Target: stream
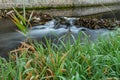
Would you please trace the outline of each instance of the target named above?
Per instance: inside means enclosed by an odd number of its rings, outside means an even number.
[[[105,29],[90,29],[86,28],[83,26],[79,26],[79,27],[73,24],[75,20],[79,19],[76,17],[61,17],[64,18],[67,22],[68,23],[70,24],[64,24],[60,23],[57,27],[56,29],[56,21],[57,20],[53,19],[45,24],[43,25],[41,25],[35,26],[29,29],[29,31],[28,35],[30,39],[40,41],[44,43],[45,43],[45,38],[47,38],[47,40],[51,40],[54,43],[58,45],[59,45],[62,40],[66,45],[68,43],[68,39],[70,39],[70,43],[73,44],[74,44],[75,40],[80,38],[81,43],[82,41],[83,43],[86,37],[84,36],[87,36],[88,41],[94,41],[98,39],[100,37],[104,37],[108,36],[110,32],[112,32],[111,30]],[[8,19],[4,19],[0,20],[0,26],[1,24],[0,31],[0,56],[2,57],[6,57],[8,56],[8,52],[17,48],[18,46],[19,48],[20,42],[27,40],[26,39],[26,37],[21,34],[20,33],[16,31],[16,26]],[[111,16],[114,14],[110,14],[109,12],[107,13],[102,14],[104,13],[100,14],[102,15],[98,14],[99,15],[94,17],[104,18],[113,18],[114,16]],[[117,11],[115,11],[115,19],[116,17],[118,21],[119,20],[120,20],[119,10]],[[80,37],[79,36],[80,34]]]

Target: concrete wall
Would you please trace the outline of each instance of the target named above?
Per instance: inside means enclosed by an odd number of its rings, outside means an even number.
[[[89,4],[87,5],[101,4],[106,3],[104,4],[113,3],[119,3],[120,1],[120,0],[0,0],[0,9],[2,9],[14,7],[22,7],[24,5],[29,7],[33,7],[34,5],[34,7],[43,6],[60,6],[58,5],[62,6],[69,5],[74,5],[79,6],[80,5],[84,5]]]
[[[120,10],[120,5],[116,5],[112,6],[106,6],[92,7],[88,7],[90,8],[86,7],[81,8],[69,9],[66,10],[62,9],[64,10],[59,10],[55,9],[51,11],[52,10],[41,10],[34,12],[37,13],[44,13],[48,14],[52,16],[69,16],[67,17],[71,16],[69,17],[74,16],[74,17],[77,16],[83,16],[95,14],[107,12],[109,11],[110,14],[114,15],[114,11],[116,10]]]
[[[89,4],[90,5],[99,4],[103,4],[116,3],[120,2],[120,0],[74,0],[74,4],[77,5],[81,4],[82,5]]]

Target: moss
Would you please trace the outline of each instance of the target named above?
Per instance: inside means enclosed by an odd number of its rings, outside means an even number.
[[[71,5],[67,5],[65,6],[42,6],[38,7],[40,6],[34,7],[26,7],[26,10],[34,10],[32,9],[37,10],[43,10],[56,9],[61,9],[59,10],[65,9],[69,9],[74,8],[76,7]],[[18,10],[24,10],[21,8],[15,8]]]
[[[66,5],[52,6],[44,6],[38,7],[40,6],[36,7],[26,7],[27,10],[34,10],[32,9],[37,10],[42,10],[55,9],[61,9],[59,10],[66,9],[71,9],[75,8],[88,7],[95,7],[104,6],[102,5],[107,6],[117,5],[119,3],[109,3],[107,4],[89,4],[83,5],[85,4],[81,5]]]
[[[61,9],[59,10],[64,9],[70,9],[75,8],[88,7],[98,7],[103,5],[106,6],[115,5],[120,3],[109,3],[107,4],[88,4],[84,5],[86,4],[82,5],[73,5],[75,4],[69,5],[64,5],[52,6],[54,5],[48,6],[36,6],[30,7],[26,7],[26,10],[42,10],[55,9]],[[19,11],[23,10],[22,7],[17,7],[15,8]],[[12,8],[8,8],[10,9],[5,9],[8,10],[12,10]],[[1,10],[2,10],[2,9],[1,8]],[[3,8],[3,10],[4,10],[4,9]]]

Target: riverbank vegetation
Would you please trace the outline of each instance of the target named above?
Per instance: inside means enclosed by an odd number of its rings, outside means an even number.
[[[80,39],[76,40],[74,44],[73,45],[67,44],[61,41],[62,44],[58,46],[58,45],[52,43],[47,40],[46,41],[46,46],[41,44],[41,43],[35,41],[29,44],[24,42],[20,43],[22,44],[18,49],[11,51],[11,53],[9,55],[9,59],[7,60],[4,58],[0,58],[0,80],[119,80],[120,74],[120,31],[119,29],[115,31],[114,30],[108,38],[100,38],[98,41],[89,43],[89,42],[85,41],[82,45]],[[24,28],[20,23],[18,27],[24,34],[24,30],[20,27],[22,26]],[[18,15],[23,21],[24,24],[26,24],[23,18]],[[16,23],[16,21],[20,22],[17,20],[15,20]]]
[[[11,80],[15,79],[20,80],[45,80],[43,79],[49,80],[53,79],[54,80],[89,80],[87,79],[92,80],[119,80],[120,74],[120,49],[120,32],[119,30],[115,32],[114,33],[114,37],[113,35],[111,36],[107,39],[103,38],[96,42],[88,44],[89,43],[85,43],[83,46],[78,39],[74,45],[62,44],[62,45],[58,47],[57,45],[53,44],[51,44],[48,40],[46,48],[40,43],[36,42],[33,44],[22,43],[22,45],[18,50],[12,51],[14,52],[9,55],[9,60],[7,61],[6,59],[2,58],[0,58],[0,79],[3,80]]]

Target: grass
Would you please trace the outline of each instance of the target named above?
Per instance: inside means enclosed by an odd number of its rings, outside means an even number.
[[[25,36],[26,38],[28,36],[28,32],[30,31],[28,31],[31,26],[30,22],[33,14],[33,12],[32,12],[27,20],[26,15],[26,11],[24,6],[23,8],[23,15],[22,15],[14,8],[13,7],[13,11],[9,12],[9,15],[8,13],[10,20],[11,18],[12,22],[14,22],[19,30],[19,32]],[[13,14],[13,12],[14,12],[14,13]]]
[[[100,38],[100,40],[96,42],[82,45],[80,41],[81,40],[77,40],[74,45],[72,45],[66,44],[62,42],[62,45],[56,46],[58,45],[53,44],[48,41],[46,42],[47,47],[45,48],[41,43],[35,42],[31,44],[22,43],[22,45],[21,49],[9,55],[9,61],[3,58],[0,58],[0,80],[119,80],[120,76],[120,32],[119,30],[114,33],[114,36],[110,36],[110,38],[106,39]]]
[[[33,43],[28,44],[24,42],[22,42],[22,44],[19,49],[13,51],[12,50],[10,55],[9,53],[9,60],[7,60],[4,58],[0,58],[0,80],[119,80],[120,74],[120,30],[118,29],[119,30],[115,32],[108,38],[100,38],[99,41],[92,43],[87,43],[81,44],[81,42],[79,39],[75,41],[76,42],[72,45],[69,44],[69,40],[68,39],[68,44],[65,44],[65,43],[61,41],[61,45],[57,45],[50,42],[51,41],[46,40],[46,46],[43,45],[39,42],[34,41]],[[26,29],[27,21],[24,16],[21,16],[14,8],[14,10],[16,14],[17,15],[11,14],[13,22],[17,22],[16,25],[18,25],[18,29],[26,36],[26,34],[28,27]]]

